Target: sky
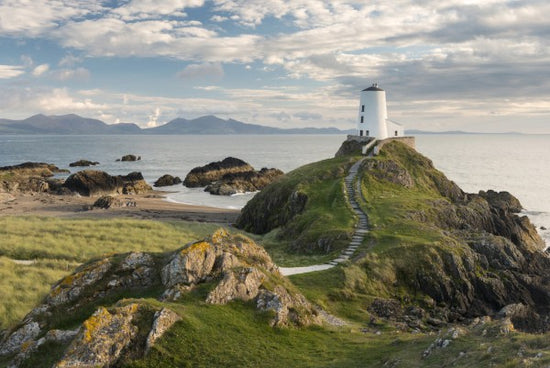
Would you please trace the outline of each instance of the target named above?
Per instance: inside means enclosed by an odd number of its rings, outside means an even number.
[[[58,115],[73,113],[109,123],[135,123],[142,127],[158,126],[178,117],[190,119],[206,115],[277,127],[320,127],[355,128],[360,90],[376,82],[386,91],[389,117],[408,128],[435,131],[460,130],[486,132],[550,133],[550,2],[546,0],[505,1],[491,0],[394,0],[390,1],[252,0],[0,0],[0,118],[21,119],[35,114]]]

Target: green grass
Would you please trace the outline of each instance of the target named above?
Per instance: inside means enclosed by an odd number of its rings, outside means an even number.
[[[0,255],[16,259],[53,259],[77,262],[83,262],[103,254],[120,253],[131,251],[146,251],[159,252],[176,249],[186,243],[203,237],[213,232],[220,225],[190,222],[178,222],[170,223],[141,220],[121,219],[98,220],[94,219],[64,219],[48,217],[0,217]]]
[[[335,258],[348,244],[356,221],[344,195],[343,189],[343,179],[351,165],[359,157],[339,157],[303,166],[287,174],[265,189],[249,202],[248,206],[242,211],[252,220],[245,224],[241,224],[245,230],[254,231],[254,225],[249,224],[261,217],[265,223],[280,225],[274,230],[260,237],[255,237],[268,251],[277,263],[283,266],[292,266],[322,263]],[[289,220],[289,198],[294,191],[307,195],[307,202],[304,211],[296,215]],[[264,206],[266,202],[270,204],[267,210]]]
[[[219,225],[189,222],[176,222],[172,223],[125,219],[96,220],[92,219],[68,219],[32,217],[0,217],[0,296],[0,330],[11,326],[27,314],[49,291],[51,286],[64,276],[72,272],[78,264],[108,254],[135,251],[163,252],[177,249],[187,243],[204,237],[212,233]],[[15,264],[13,260],[36,260],[32,265]]]

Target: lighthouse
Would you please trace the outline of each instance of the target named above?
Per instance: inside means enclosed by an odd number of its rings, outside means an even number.
[[[399,124],[388,119],[386,103],[386,92],[375,83],[371,86],[361,91],[357,126],[358,136],[373,137],[379,140],[385,139],[389,137],[396,137],[403,136],[403,127]]]

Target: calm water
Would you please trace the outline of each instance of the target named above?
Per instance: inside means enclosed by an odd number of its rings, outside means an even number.
[[[62,168],[69,168],[68,164],[79,159],[95,160],[102,163],[95,168],[114,174],[126,174],[132,171],[141,171],[149,184],[166,173],[184,178],[188,171],[194,167],[231,156],[243,159],[258,169],[262,167],[276,167],[286,172],[304,164],[332,157],[345,137],[341,136],[288,136],[185,136],[0,136],[0,166],[16,164],[26,161],[39,161],[53,163]],[[550,193],[547,189],[550,181],[550,135],[417,135],[417,149],[432,159],[435,165],[467,192],[476,192],[482,189],[506,190],[517,196],[536,225],[550,228]],[[193,204],[240,208],[254,195],[250,194],[229,197],[212,196],[199,189],[189,189],[178,185],[163,189],[175,192],[169,196],[169,200]],[[143,160],[135,162],[115,162],[116,158],[129,153],[140,155]],[[550,241],[550,232],[542,232],[545,238]]]

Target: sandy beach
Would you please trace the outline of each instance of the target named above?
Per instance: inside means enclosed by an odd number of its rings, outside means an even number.
[[[233,223],[241,211],[237,210],[189,205],[166,201],[164,198],[165,192],[155,192],[139,195],[121,195],[117,197],[125,203],[135,203],[135,206],[121,207],[116,207],[108,209],[89,209],[97,198],[48,194],[49,193],[17,194],[10,200],[0,202],[0,216],[19,216],[23,215],[48,216],[74,218],[102,218],[123,217],[166,221],[177,220],[222,223]]]

